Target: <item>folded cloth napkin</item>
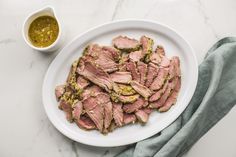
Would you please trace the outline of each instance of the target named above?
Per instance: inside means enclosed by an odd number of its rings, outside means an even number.
[[[225,116],[236,103],[236,38],[230,37],[229,38],[225,38],[217,42],[208,52],[204,60],[199,67],[199,76],[196,90],[188,106],[182,114],[170,125],[160,133],[149,138],[132,145],[118,155],[116,156],[123,157],[179,157],[189,150],[194,143],[200,138],[223,117]]]

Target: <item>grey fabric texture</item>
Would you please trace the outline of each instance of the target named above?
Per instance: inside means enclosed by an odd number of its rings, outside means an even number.
[[[189,104],[183,113],[170,125],[158,134],[130,146],[124,151],[117,155],[119,157],[180,157],[211,128],[233,108],[236,103],[236,38],[232,37],[228,37],[220,40],[209,50],[203,62],[199,66],[199,73],[197,86],[194,94]]]

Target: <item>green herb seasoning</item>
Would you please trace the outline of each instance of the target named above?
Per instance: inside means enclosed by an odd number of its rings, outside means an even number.
[[[59,31],[59,27],[57,22],[56,19],[50,16],[42,16],[37,18],[30,24],[30,25],[28,33],[30,40],[34,46],[39,47],[46,47],[51,45],[57,39]]]

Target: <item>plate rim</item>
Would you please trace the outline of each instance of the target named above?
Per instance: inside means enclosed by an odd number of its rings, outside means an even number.
[[[181,35],[174,29],[167,25],[153,20],[135,19],[124,19],[122,20],[118,20],[107,22],[91,28],[86,31],[83,32],[76,36],[69,42],[63,47],[50,64],[44,77],[42,88],[42,98],[45,112],[50,121],[57,130],[70,139],[86,145],[94,146],[99,147],[111,147],[128,145],[134,143],[135,143],[148,138],[160,132],[171,124],[181,115],[188,105],[190,101],[191,100],[196,88],[198,79],[198,64],[195,51],[194,50],[188,41],[184,39],[182,35]],[[193,82],[193,88],[191,91],[190,95],[186,101],[186,105],[182,110],[182,111],[175,115],[170,118],[169,119],[168,124],[163,127],[158,131],[156,133],[149,136],[142,138],[137,139],[139,140],[134,140],[117,143],[111,143],[93,142],[89,142],[89,140],[85,141],[86,140],[81,140],[75,137],[69,133],[67,128],[62,128],[57,122],[57,120],[52,117],[47,109],[45,97],[46,83],[47,79],[50,74],[49,72],[50,72],[52,66],[61,55],[63,55],[63,52],[67,49],[77,40],[88,33],[89,33],[101,27],[104,27],[108,25],[113,25],[119,23],[123,23],[130,22],[137,22],[150,23],[161,26],[161,27],[165,27],[174,33],[185,42],[188,47],[191,51],[191,52],[193,59],[193,65],[195,69],[195,76]]]

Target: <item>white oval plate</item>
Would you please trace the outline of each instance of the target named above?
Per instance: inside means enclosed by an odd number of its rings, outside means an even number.
[[[195,90],[198,76],[198,69],[196,57],[190,45],[178,34],[172,29],[164,25],[152,21],[136,20],[122,20],[101,25],[86,32],[80,35],[64,48],[61,51],[53,61],[48,69],[44,80],[42,92],[44,107],[50,120],[57,129],[66,136],[78,142],[85,144],[94,146],[107,147],[119,146],[134,143],[147,138],[159,132],[172,123],[184,110],[187,106]],[[81,129],[74,123],[69,123],[66,119],[64,113],[58,109],[58,104],[55,98],[54,91],[55,86],[64,83],[65,81],[71,65],[74,60],[81,56],[83,49],[90,43],[97,43],[103,45],[110,45],[112,39],[120,34],[139,39],[143,34],[155,40],[155,45],[158,44],[163,45],[166,51],[167,56],[171,57],[171,56],[176,55],[180,57],[182,74],[182,86],[176,103],[167,113],[160,113],[156,112],[152,113],[148,122],[144,127],[138,124],[130,125],[117,129],[105,136],[97,131],[85,131]]]

